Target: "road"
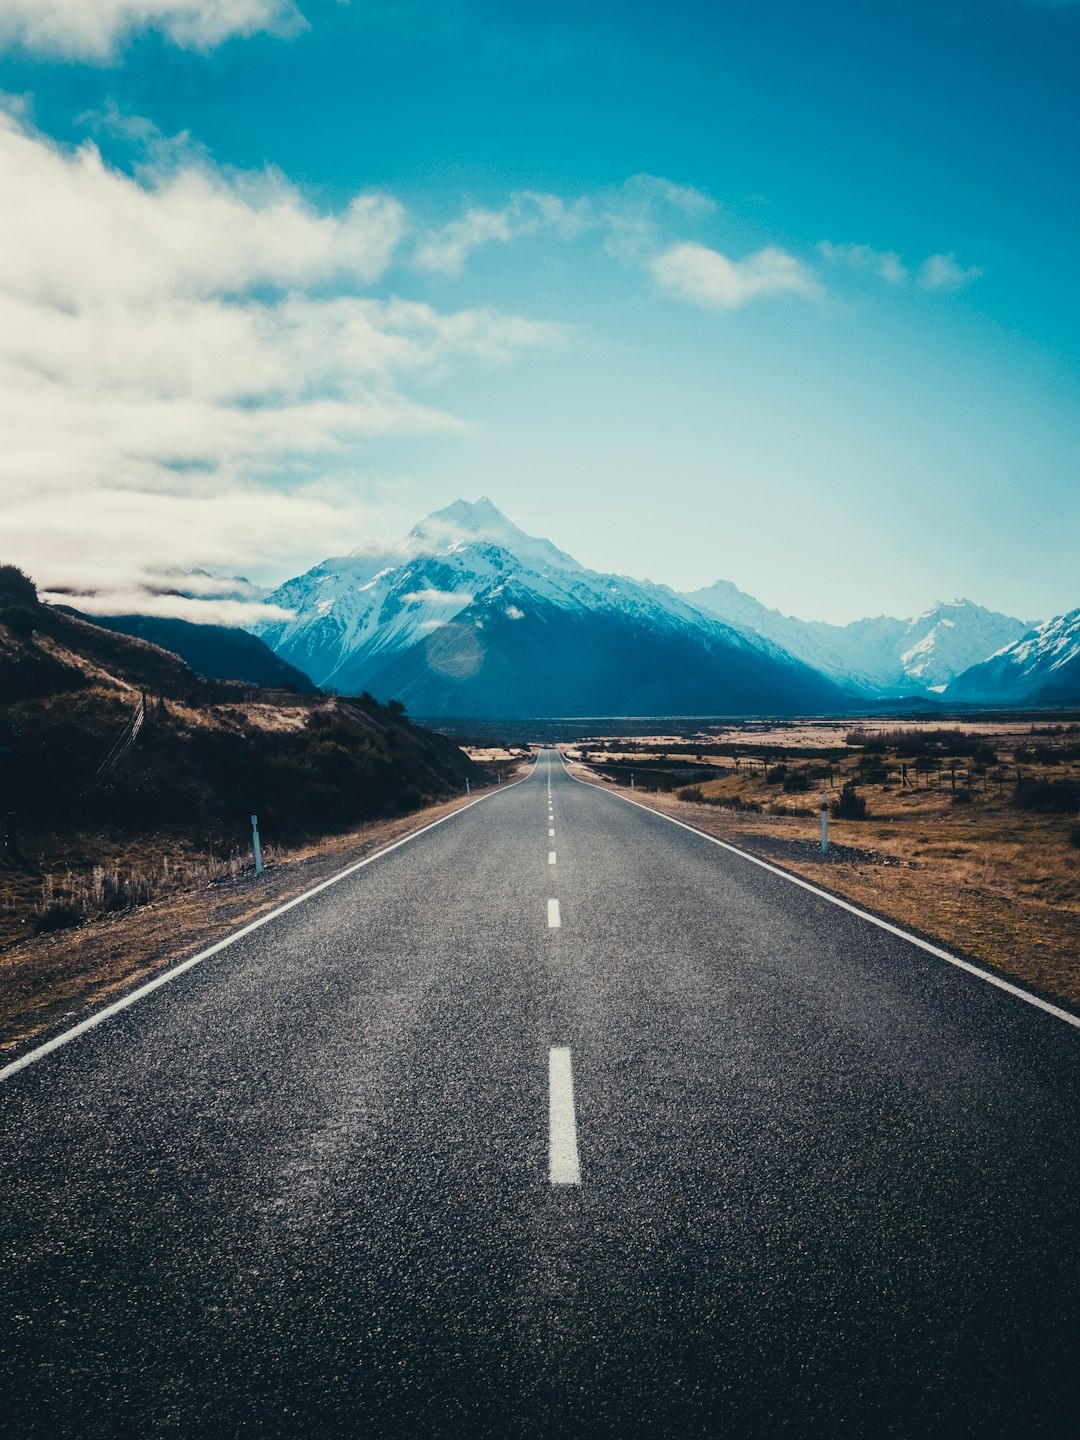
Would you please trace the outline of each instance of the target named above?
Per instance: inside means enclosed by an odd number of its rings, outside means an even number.
[[[0,1083],[0,1359],[4,1437],[416,1437],[1053,1436],[1076,1434],[1080,1383],[1080,1030],[660,816],[574,780],[548,751],[531,773],[296,906]]]

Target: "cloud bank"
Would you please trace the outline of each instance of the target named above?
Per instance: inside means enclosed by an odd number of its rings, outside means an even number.
[[[408,388],[465,361],[501,364],[521,351],[561,342],[563,330],[480,306],[445,314],[424,303],[363,293],[386,272],[408,226],[401,204],[381,192],[360,194],[338,215],[319,214],[278,175],[226,175],[205,163],[174,166],[136,178],[109,168],[93,144],[70,152],[51,143],[13,115],[0,113],[0,485],[6,551],[50,587],[122,594],[148,589],[154,567],[237,568],[252,554],[267,560],[339,542],[343,526],[363,535],[371,515],[349,492],[318,478],[317,471],[375,436],[463,429],[460,419],[411,398]]]

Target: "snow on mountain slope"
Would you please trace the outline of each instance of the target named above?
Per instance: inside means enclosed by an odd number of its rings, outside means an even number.
[[[1033,628],[1018,641],[1005,647],[981,663],[966,670],[951,683],[945,693],[947,699],[969,702],[1001,704],[1034,703],[1080,703],[1080,609],[1076,609]]]
[[[558,705],[560,713],[583,713],[578,704],[600,704],[614,714],[635,695],[649,695],[661,714],[697,695],[705,710],[736,704],[753,710],[756,692],[775,710],[838,707],[846,698],[839,688],[761,637],[737,630],[691,605],[663,585],[590,571],[546,540],[526,535],[485,499],[458,502],[422,520],[397,548],[330,559],[272,592],[270,602],[293,612],[292,620],[259,625],[258,632],[274,650],[323,685],[351,691],[372,686],[379,675],[386,693],[408,695],[412,708],[440,714],[467,693],[470,709],[446,713],[489,713],[491,676],[500,675],[499,707],[528,693],[531,705]],[[589,678],[609,671],[603,646],[616,635],[625,673],[590,687]],[[654,673],[657,681],[643,687],[633,672],[636,666]],[[533,675],[527,675],[520,657],[527,632]],[[578,676],[576,691],[564,678],[572,672]],[[566,653],[572,635],[575,654]]]
[[[941,602],[910,621],[884,616],[861,619],[844,626],[803,620],[771,610],[730,583],[718,580],[714,585],[683,595],[684,599],[736,625],[762,635],[801,660],[844,684],[880,695],[940,692],[958,674],[1024,635],[1031,624],[966,601]]]

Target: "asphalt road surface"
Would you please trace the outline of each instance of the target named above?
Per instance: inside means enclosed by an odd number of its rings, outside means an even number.
[[[497,792],[289,910],[0,1084],[0,1434],[20,1437],[402,1437],[1077,1436],[1080,1426],[1080,1030],[655,814],[574,781],[548,752],[527,781]]]

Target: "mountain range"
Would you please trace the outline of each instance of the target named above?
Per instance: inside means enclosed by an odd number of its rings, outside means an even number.
[[[1039,626],[962,600],[940,603],[911,620],[882,616],[839,626],[784,616],[724,581],[681,595],[663,585],[589,570],[548,540],[527,535],[484,498],[459,501],[421,521],[398,546],[359,549],[325,561],[268,594],[267,601],[293,617],[260,623],[256,631],[279,656],[323,687],[401,699],[415,713],[432,716],[508,718],[603,715],[841,713],[872,700],[911,697],[989,703],[1040,703],[1047,666],[1051,698],[1080,698],[1080,623]],[[984,678],[966,678],[985,664]]]
[[[923,693],[940,694],[965,670],[1028,635],[1033,623],[995,612],[964,599],[938,603],[915,618],[905,620],[887,616],[860,619],[843,626],[800,619],[771,610],[727,581],[718,581],[707,588],[684,594],[683,598],[738,627],[762,635],[810,665],[856,691],[882,696],[904,696]]]

